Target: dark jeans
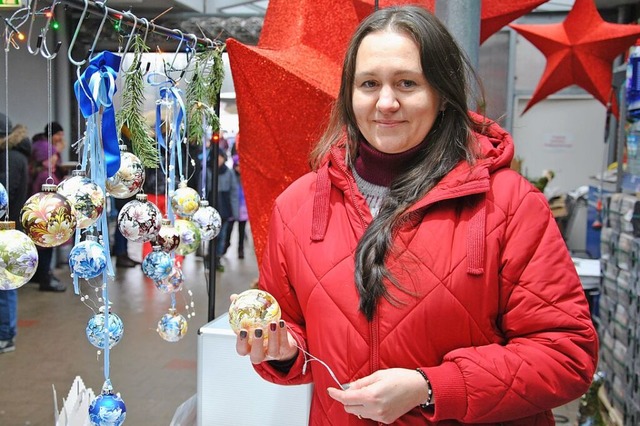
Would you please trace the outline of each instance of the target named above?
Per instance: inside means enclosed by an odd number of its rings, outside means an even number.
[[[9,340],[16,336],[17,330],[17,298],[18,300],[17,290],[0,290],[0,340]]]

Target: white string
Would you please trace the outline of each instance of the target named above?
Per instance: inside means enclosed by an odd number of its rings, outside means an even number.
[[[307,373],[306,372],[306,367],[308,362],[313,361],[317,361],[326,368],[332,378],[342,390],[347,390],[348,388],[347,386],[343,386],[337,378],[333,371],[325,362],[306,351],[301,347],[297,343],[297,339],[295,346],[303,353],[305,357],[305,361],[303,367],[303,374]],[[287,329],[295,336],[293,337],[298,337],[291,327],[287,323]]]

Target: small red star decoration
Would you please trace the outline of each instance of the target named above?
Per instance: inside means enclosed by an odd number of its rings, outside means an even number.
[[[578,85],[591,94],[604,105],[608,105],[612,88],[612,66],[613,60],[631,46],[640,34],[640,26],[607,23],[601,18],[592,0],[577,0],[563,23],[542,25],[531,25],[511,24],[510,26],[537,47],[547,57],[547,63],[541,79],[523,113],[548,96],[570,85]]]

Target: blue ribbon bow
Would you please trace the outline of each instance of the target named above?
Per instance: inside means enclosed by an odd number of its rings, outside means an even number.
[[[118,136],[115,119],[115,113],[113,105],[113,96],[117,90],[115,82],[121,59],[119,56],[105,50],[90,60],[89,65],[74,84],[74,91],[84,118],[91,117],[103,107],[101,134],[106,163],[106,177],[114,176],[120,167],[120,156]]]

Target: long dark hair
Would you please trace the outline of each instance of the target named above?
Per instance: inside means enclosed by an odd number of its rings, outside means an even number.
[[[395,286],[408,293],[394,278],[386,267],[385,262],[392,245],[393,233],[408,208],[422,197],[462,160],[473,163],[477,155],[473,135],[474,130],[480,131],[483,124],[474,122],[468,114],[467,98],[471,77],[480,84],[468,60],[444,25],[428,11],[418,6],[396,6],[379,10],[368,17],[358,26],[350,42],[344,59],[340,91],[330,117],[329,125],[311,155],[311,164],[314,169],[318,168],[331,147],[339,143],[345,143],[347,163],[352,166],[357,154],[358,144],[364,138],[358,128],[352,104],[356,58],[357,52],[362,41],[369,33],[385,31],[399,32],[409,36],[418,44],[423,74],[428,82],[439,94],[445,107],[426,136],[427,142],[408,168],[392,182],[387,196],[382,204],[378,214],[367,229],[357,245],[355,263],[355,280],[360,296],[360,310],[368,319],[372,319],[380,297],[384,297],[392,303],[398,302],[389,293],[383,282],[386,278]]]

